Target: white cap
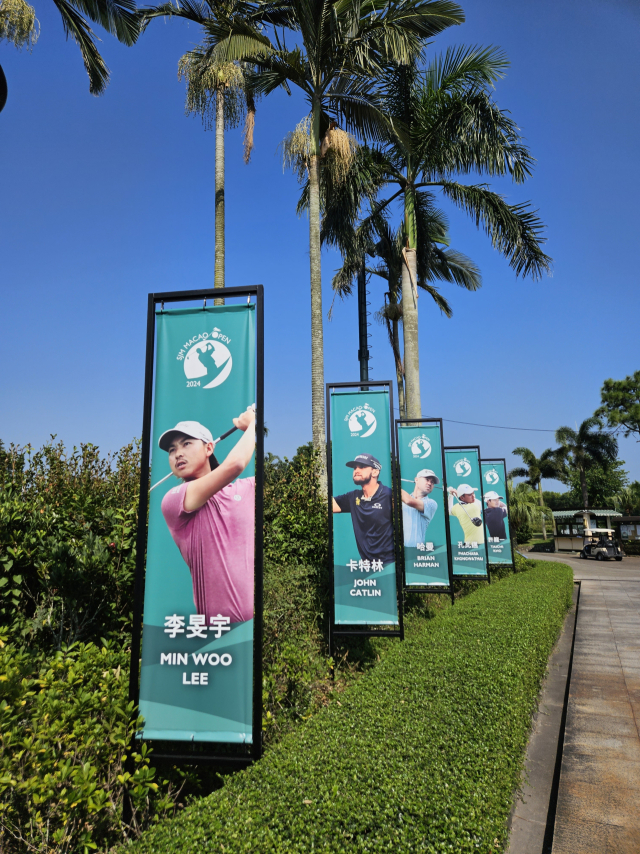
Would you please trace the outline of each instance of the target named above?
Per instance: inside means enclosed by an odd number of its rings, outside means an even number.
[[[440,484],[440,480],[433,470],[427,469],[422,469],[416,474],[415,478],[422,477],[430,477],[434,479],[436,484]]]
[[[484,500],[486,501],[498,499],[502,499],[503,497],[498,494],[498,493],[494,491],[490,491],[484,494]]]
[[[194,421],[182,421],[177,423],[175,427],[168,430],[163,433],[158,440],[158,444],[161,449],[168,452],[171,441],[172,434],[177,433],[181,433],[195,439],[199,439],[207,443],[214,441],[211,432],[204,426],[198,422]]]
[[[473,494],[478,490],[474,488],[467,484],[462,484],[456,489],[458,497],[467,494]]]

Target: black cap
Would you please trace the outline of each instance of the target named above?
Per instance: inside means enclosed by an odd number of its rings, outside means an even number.
[[[365,466],[371,467],[377,470],[381,470],[381,464],[376,458],[369,454],[358,454],[353,461],[346,462],[346,466],[353,468]]]

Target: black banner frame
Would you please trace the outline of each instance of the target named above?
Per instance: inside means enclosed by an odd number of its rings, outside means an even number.
[[[392,494],[395,499],[396,479],[396,453],[393,426],[393,381],[384,381],[364,380],[352,382],[326,383],[326,437],[327,501],[329,544],[328,557],[329,562],[331,595],[330,604],[328,642],[330,656],[333,656],[335,637],[398,637],[404,641],[404,595],[398,560],[399,556],[397,532],[394,518],[394,547],[396,559],[396,585],[399,625],[398,629],[385,629],[369,627],[362,629],[337,629],[335,622],[335,592],[334,581],[332,485],[331,434],[331,389],[357,388],[361,390],[368,390],[372,388],[389,388],[389,426],[391,461]]]
[[[509,505],[507,468],[506,465],[506,459],[501,458],[480,459],[481,467],[483,463],[491,464],[496,462],[503,463],[505,475],[505,500],[507,507],[510,541],[512,562],[511,563],[511,567],[515,567],[515,558],[513,533],[511,523]],[[509,566],[509,564],[498,564],[489,562],[489,565],[497,567],[504,566]]]
[[[133,701],[136,715],[139,703],[139,678],[148,528],[148,512],[154,371],[155,367],[155,318],[157,304],[189,302],[202,299],[205,309],[207,300],[246,297],[249,303],[254,296],[256,308],[256,435],[255,474],[256,484],[255,509],[254,608],[252,743],[250,752],[246,752],[246,746],[228,742],[190,742],[199,752],[185,752],[187,743],[183,741],[140,739],[133,735],[131,747],[132,751],[144,741],[163,745],[163,749],[153,748],[153,761],[167,761],[177,764],[204,764],[225,770],[245,768],[262,756],[262,656],[263,634],[263,540],[264,498],[264,290],[262,284],[248,286],[148,293],[147,327],[140,484],[136,541],[137,545],[129,689],[129,701]],[[245,752],[216,753],[206,749],[210,745],[223,745],[228,748],[245,747]],[[180,745],[181,752],[167,751],[165,745]]]
[[[410,591],[420,593],[433,593],[450,595],[453,605],[455,601],[450,534],[450,525],[446,487],[447,486],[443,427],[443,418],[405,418],[395,419],[395,445],[398,450],[396,458],[397,472],[397,487],[396,505],[398,520],[396,529],[400,534],[399,546],[402,562],[402,571],[403,587],[405,592]],[[404,540],[402,520],[401,485],[401,471],[399,455],[399,427],[404,424],[413,424],[418,425],[426,423],[436,423],[440,426],[442,478],[443,488],[443,503],[445,518],[445,531],[447,551],[447,562],[449,582],[449,587],[419,586],[415,585],[407,586],[406,579],[404,553]]]
[[[454,579],[469,580],[486,580],[489,584],[491,583],[490,568],[487,544],[486,539],[486,533],[484,519],[484,499],[481,464],[481,453],[479,445],[457,446],[448,446],[443,449],[443,452],[450,451],[467,451],[472,450],[477,451],[478,457],[479,472],[480,478],[481,504],[483,515],[484,548],[485,552],[487,570],[486,575],[475,575],[453,574]],[[446,476],[446,466],[445,468],[445,478]]]

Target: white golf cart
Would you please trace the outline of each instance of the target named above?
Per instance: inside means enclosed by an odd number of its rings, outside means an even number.
[[[615,539],[613,529],[605,528],[595,528],[586,530],[583,540],[583,547],[580,553],[580,557],[585,559],[592,558],[600,561],[614,559],[621,562],[623,558],[623,553],[621,547]]]

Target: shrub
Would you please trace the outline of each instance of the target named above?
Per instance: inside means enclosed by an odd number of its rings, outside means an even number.
[[[147,833],[128,850],[137,854],[161,851],[169,854],[206,851],[235,852],[308,852],[314,850],[338,852],[411,851],[493,852],[505,842],[506,823],[520,778],[523,756],[541,678],[571,600],[572,576],[569,567],[545,563],[478,590],[429,622],[417,623],[405,642],[390,645],[383,661],[305,725],[288,734],[254,767],[229,779],[222,790],[193,804],[174,821],[164,822]]]
[[[133,757],[133,773],[125,769],[125,756],[137,724],[133,714],[133,704],[127,702],[129,650],[81,643],[38,661],[28,652],[0,641],[0,847],[1,851],[57,852],[80,852],[110,845],[139,831],[152,817],[172,812],[175,799],[166,781],[161,781],[161,793],[145,745]],[[130,797],[134,813],[134,825],[128,829],[121,821],[123,798]]]

